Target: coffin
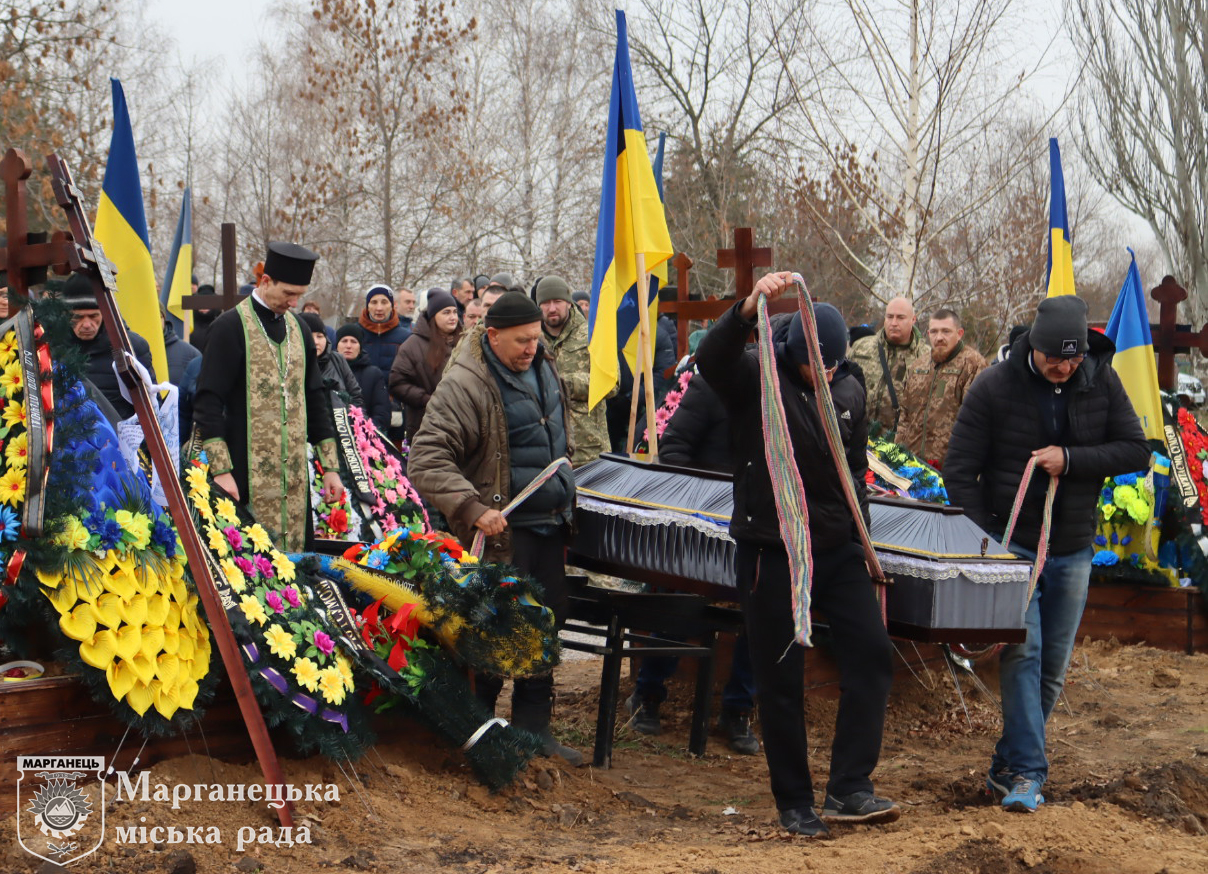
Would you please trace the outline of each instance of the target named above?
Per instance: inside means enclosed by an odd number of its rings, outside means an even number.
[[[676,590],[697,592],[735,601],[734,544],[727,531],[732,508],[732,484],[729,475],[644,462],[608,454],[575,470],[578,493],[575,534],[567,561],[581,567]],[[1023,641],[1023,617],[1031,563],[1014,557],[955,508],[900,499],[872,498],[872,537],[881,565],[894,582],[888,587],[887,618],[892,635],[926,642],[1007,643]]]

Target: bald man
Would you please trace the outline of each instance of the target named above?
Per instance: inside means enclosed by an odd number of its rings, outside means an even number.
[[[865,376],[867,387],[867,407],[871,434],[877,432],[872,423],[878,423],[882,431],[893,432],[897,428],[908,363],[928,348],[926,340],[916,326],[916,315],[911,301],[904,297],[895,297],[888,302],[883,327],[873,335],[859,339],[852,346],[850,359],[859,364]]]

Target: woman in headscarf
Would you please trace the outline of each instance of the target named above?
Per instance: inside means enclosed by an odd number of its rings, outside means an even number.
[[[428,402],[440,379],[453,347],[461,335],[461,323],[457,302],[451,294],[442,290],[428,294],[426,310],[419,316],[408,340],[400,347],[392,365],[389,382],[390,394],[404,405],[405,413],[406,436],[409,441],[419,428]]]

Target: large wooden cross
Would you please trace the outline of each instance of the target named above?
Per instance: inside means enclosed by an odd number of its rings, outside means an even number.
[[[205,547],[195,527],[146,386],[130,364],[134,357],[128,333],[117,309],[112,265],[93,239],[80,194],[65,163],[56,154],[46,157],[57,201],[67,215],[71,232],[56,231],[48,241],[30,241],[27,223],[25,181],[32,173],[32,164],[22,152],[11,148],[0,162],[0,176],[4,182],[8,244],[0,250],[0,269],[6,270],[11,289],[25,296],[49,266],[58,273],[79,272],[91,279],[105,328],[113,345],[116,371],[130,393],[155,470],[159,473],[168,501],[168,511],[179,533],[188,564],[267,784],[283,786],[284,778],[238,646],[211,575]],[[288,801],[277,812],[282,826],[292,826],[292,807]]]
[[[208,295],[192,294],[182,297],[182,308],[193,311],[218,309],[224,311],[232,309],[239,303],[236,261],[236,246],[235,225],[231,223],[222,223],[221,228],[222,281],[222,295]]]
[[[753,247],[753,230],[748,227],[741,227],[734,230],[734,245],[732,249],[718,249],[717,254],[717,264],[719,268],[735,270],[735,281],[736,295],[738,299],[745,298],[752,293],[754,285],[754,273],[756,267],[772,267],[772,249],[767,247]]]
[[[1168,275],[1150,293],[1152,298],[1159,302],[1159,323],[1156,331],[1151,331],[1157,362],[1159,387],[1167,391],[1177,391],[1177,376],[1175,358],[1176,352],[1187,352],[1191,348],[1198,348],[1202,355],[1208,356],[1208,325],[1196,332],[1189,326],[1177,325],[1177,308],[1179,303],[1187,299],[1188,293],[1172,276]]]

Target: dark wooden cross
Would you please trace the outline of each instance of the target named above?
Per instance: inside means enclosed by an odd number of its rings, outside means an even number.
[[[222,279],[222,295],[206,295],[192,294],[182,297],[182,308],[193,311],[218,309],[224,311],[232,309],[239,303],[236,261],[236,246],[235,225],[231,223],[222,223],[221,228]]]
[[[730,249],[718,249],[717,254],[717,264],[719,268],[735,270],[735,279],[736,297],[740,299],[750,295],[753,290],[755,267],[772,267],[772,249],[765,247],[756,248],[753,244],[753,230],[747,226],[734,229],[734,247]]]
[[[4,271],[9,289],[15,296],[28,297],[30,287],[46,282],[48,268],[61,275],[69,271],[67,265],[70,235],[59,230],[51,234],[28,231],[26,181],[32,173],[32,164],[23,152],[11,147],[0,161],[0,178],[4,186],[6,233],[5,245],[0,248],[0,271]]]
[[[1167,275],[1150,293],[1152,298],[1159,302],[1159,323],[1156,330],[1151,330],[1157,362],[1159,385],[1161,389],[1172,392],[1177,390],[1177,375],[1175,361],[1175,353],[1187,352],[1192,348],[1198,348],[1202,355],[1208,356],[1208,325],[1198,331],[1177,324],[1177,308],[1179,303],[1187,299],[1189,293],[1171,276]]]

